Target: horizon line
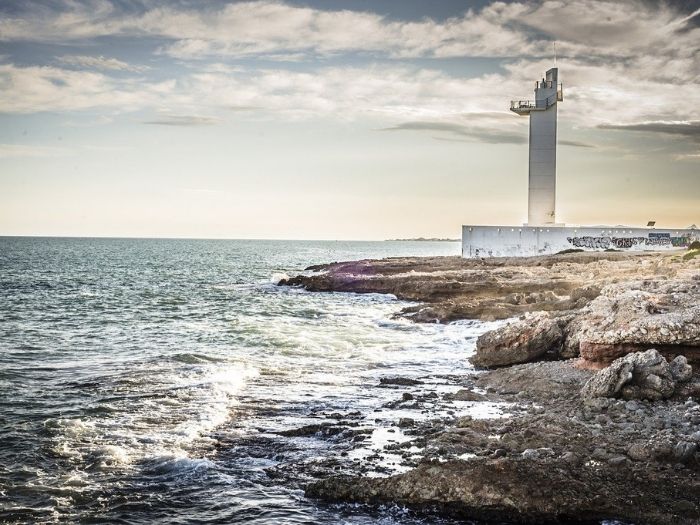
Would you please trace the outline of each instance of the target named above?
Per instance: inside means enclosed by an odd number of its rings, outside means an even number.
[[[448,240],[440,240],[430,241],[434,238],[425,238],[416,237],[415,239],[405,238],[370,239],[344,238],[333,239],[311,238],[306,239],[296,238],[254,238],[218,237],[204,237],[140,236],[123,236],[101,235],[71,235],[15,234],[0,234],[0,238],[22,238],[45,239],[101,239],[124,240],[218,240],[241,241],[299,241],[308,242],[312,241],[321,242],[461,242],[461,239],[455,239],[444,237]],[[436,239],[443,239],[439,237],[433,237]]]

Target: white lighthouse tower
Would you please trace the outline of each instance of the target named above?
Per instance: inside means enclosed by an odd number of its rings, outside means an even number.
[[[557,102],[563,100],[562,84],[558,84],[558,68],[551,68],[546,73],[546,77],[541,80],[535,82],[535,101],[523,100],[511,101],[511,110],[517,114],[530,116],[529,144],[529,178],[528,201],[528,225],[552,225],[556,224],[555,209],[556,179],[557,110]]]
[[[555,213],[557,122],[557,103],[563,100],[562,86],[558,82],[558,68],[553,68],[546,72],[546,77],[535,83],[535,101],[523,100],[511,101],[511,111],[530,117],[528,223],[519,225],[486,225],[470,224],[462,225],[462,256],[467,258],[529,256],[551,254],[573,250],[597,251],[610,249],[628,251],[647,251],[672,250],[687,246],[695,240],[700,241],[700,230],[694,227],[683,229],[666,229],[625,226],[586,226],[557,224]]]

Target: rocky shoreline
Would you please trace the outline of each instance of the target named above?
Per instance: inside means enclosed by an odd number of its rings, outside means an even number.
[[[673,254],[576,253],[532,258],[471,260],[456,258],[399,258],[341,263],[312,267],[305,273],[279,283],[324,292],[390,293],[419,303],[399,314],[419,322],[447,322],[459,319],[512,320],[479,338],[472,362],[482,370],[462,379],[465,387],[446,400],[502,402],[507,418],[478,419],[463,416],[418,424],[408,419],[397,422],[411,438],[393,447],[422,452],[410,471],[387,477],[371,477],[358,473],[318,476],[306,486],[306,495],[323,500],[372,504],[395,503],[422,510],[487,521],[526,523],[598,522],[607,518],[641,524],[700,524],[700,366],[700,326],[700,261]],[[422,403],[415,386],[395,384],[391,387],[405,390],[397,403]]]

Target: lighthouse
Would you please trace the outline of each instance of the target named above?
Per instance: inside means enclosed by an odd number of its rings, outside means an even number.
[[[558,83],[558,68],[551,68],[543,79],[535,82],[535,100],[511,100],[511,110],[519,115],[530,117],[529,130],[528,226],[552,225],[556,224],[555,206],[556,194],[556,156],[557,134],[557,103],[563,100],[562,85]]]
[[[518,225],[489,225],[467,224],[462,226],[462,257],[469,258],[526,256],[564,253],[571,251],[598,251],[611,249],[618,251],[647,251],[672,250],[688,246],[695,240],[700,240],[700,231],[695,226],[685,229],[677,228],[655,229],[653,223],[649,223],[646,228],[629,226],[593,226],[567,225],[556,222],[555,208],[556,184],[557,104],[563,100],[562,86],[558,81],[558,71],[556,67],[546,71],[546,76],[535,82],[535,100],[512,100],[510,110],[521,116],[529,116],[529,158],[528,223]]]

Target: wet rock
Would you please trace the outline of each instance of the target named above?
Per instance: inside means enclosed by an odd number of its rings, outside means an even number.
[[[466,389],[461,389],[454,393],[444,395],[445,399],[449,400],[464,401],[484,401],[488,398],[483,395],[473,391]]]
[[[476,352],[469,360],[475,365],[482,367],[493,367],[504,366],[532,361],[550,351],[559,352],[563,339],[563,334],[557,322],[546,313],[540,313],[525,316],[522,320],[509,324],[480,336],[477,341]]]
[[[421,508],[437,508],[454,516],[472,520],[525,523],[560,523],[567,518],[582,522],[597,522],[611,518],[639,523],[653,523],[663,525],[696,523],[699,516],[697,506],[693,504],[669,510],[671,502],[680,500],[693,501],[699,490],[693,489],[682,498],[680,491],[672,485],[659,484],[655,473],[638,470],[633,474],[619,465],[602,470],[597,468],[576,468],[566,462],[552,458],[524,461],[520,458],[501,457],[497,458],[485,457],[469,461],[424,462],[409,472],[385,478],[364,478],[340,476],[310,484],[306,489],[306,496],[329,501],[359,502],[376,504],[389,502]],[[646,497],[644,491],[629,490],[632,482],[639,487],[654,486],[654,497]]]
[[[582,390],[582,396],[589,399],[599,397],[621,397],[625,399],[638,399],[657,400],[670,398],[674,393],[679,381],[674,378],[672,367],[657,350],[652,349],[645,352],[640,352],[629,354],[616,360],[608,367],[600,371],[588,380]],[[685,377],[689,379],[692,374],[692,368],[689,375],[685,373],[687,365],[683,359],[679,359],[675,366],[680,370],[678,377]]]
[[[401,428],[406,428],[415,426],[415,420],[412,418],[405,417],[407,418],[400,418],[398,425]]]
[[[287,437],[307,437],[314,436],[327,437],[334,436],[348,429],[346,427],[331,425],[333,424],[322,423],[324,424],[313,424],[293,429],[278,432],[278,434]]]
[[[384,377],[380,379],[380,384],[383,385],[413,386],[423,384],[423,382],[412,378],[404,377]]]

